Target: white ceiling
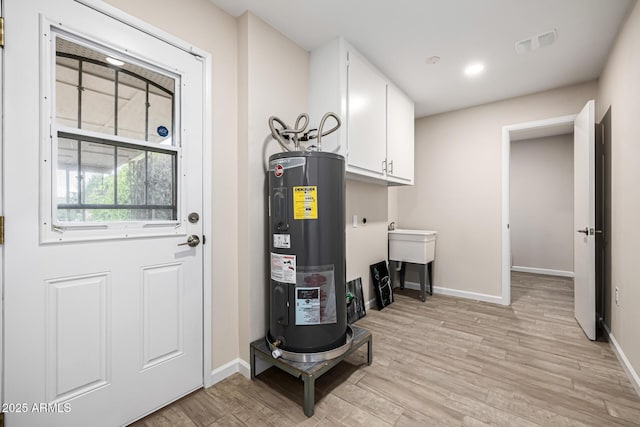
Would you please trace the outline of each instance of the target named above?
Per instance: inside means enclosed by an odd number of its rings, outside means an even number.
[[[336,37],[342,35],[416,102],[416,117],[430,115],[595,79],[601,72],[615,37],[629,7],[636,0],[209,0],[232,15],[238,16],[248,9],[260,17],[306,50],[311,50]],[[515,52],[515,42],[553,29],[557,29],[558,39],[554,45],[522,55]],[[486,66],[484,73],[472,79],[465,77],[462,68],[474,61],[483,61]],[[442,57],[436,65],[427,65],[425,59],[434,55]]]

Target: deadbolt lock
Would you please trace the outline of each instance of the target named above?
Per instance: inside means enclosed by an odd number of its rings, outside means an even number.
[[[199,215],[197,212],[193,212],[188,215],[188,221],[191,223],[197,223],[199,220]]]

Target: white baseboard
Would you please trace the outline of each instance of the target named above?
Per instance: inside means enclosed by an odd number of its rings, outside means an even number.
[[[238,364],[239,364],[238,368],[238,372],[246,378],[249,379],[251,378],[251,368],[250,364],[242,359],[237,359],[239,360]]]
[[[439,287],[433,286],[433,294],[438,294],[457,297],[486,302],[504,305],[503,301],[501,296],[497,296],[453,289],[449,288]],[[420,284],[416,282],[405,281],[405,287],[409,289],[420,290]]]
[[[605,323],[601,322],[602,325],[609,338],[609,342],[612,349],[622,366],[625,372],[636,392],[640,397],[640,377],[633,367],[628,359],[617,341]]]
[[[517,266],[512,266],[510,271],[547,275],[574,278],[574,272],[570,271],[558,270],[539,268],[518,266]]]
[[[250,365],[245,361],[239,358],[237,358],[211,371],[209,381],[205,383],[205,387],[209,387],[219,382],[236,373],[240,373],[247,378],[250,378]]]
[[[377,302],[374,297],[374,299],[371,299],[365,302],[365,310],[369,310],[373,307],[376,307],[377,309]]]

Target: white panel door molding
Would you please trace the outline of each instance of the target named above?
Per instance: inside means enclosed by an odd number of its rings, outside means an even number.
[[[47,389],[47,402],[62,402],[89,392],[110,383],[109,367],[111,366],[109,343],[110,306],[109,301],[110,273],[50,280],[46,281],[44,285],[48,294],[46,311],[48,315],[47,348],[48,360],[46,385]]]
[[[595,102],[590,100],[576,118],[574,126],[574,226],[575,230],[574,239],[574,295],[575,317],[589,339],[596,340],[596,303],[595,280]]]
[[[184,329],[183,325],[184,315],[184,300],[183,296],[184,290],[183,265],[174,263],[166,265],[149,267],[144,267],[142,281],[143,293],[141,310],[143,313],[142,332],[143,340],[143,362],[142,369],[149,369],[172,358],[178,357],[184,354]]]
[[[203,239],[203,172],[207,63],[202,58],[165,40],[140,30],[140,22],[129,25],[77,0],[34,0],[6,2],[5,7],[7,45],[4,50],[4,183],[4,213],[7,225],[4,250],[4,401],[25,403],[26,412],[4,414],[9,426],[110,426],[127,424],[203,385],[203,245],[183,245],[191,235]],[[200,221],[187,221],[190,212],[199,213]],[[119,65],[106,62],[108,57],[125,62]]]

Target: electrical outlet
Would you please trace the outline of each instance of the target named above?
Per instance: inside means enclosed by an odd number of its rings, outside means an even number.
[[[620,299],[619,301],[620,295],[619,287],[615,287],[615,302],[616,306],[619,306],[620,304]]]

